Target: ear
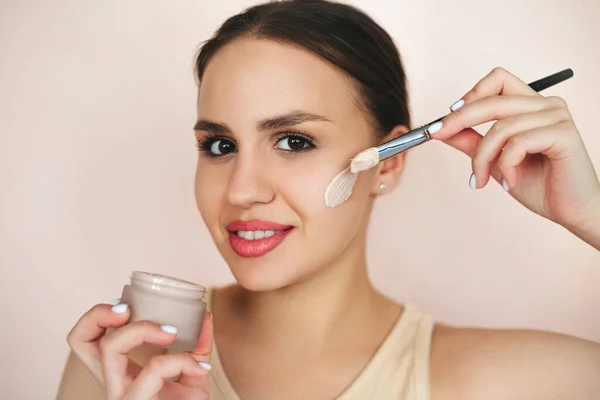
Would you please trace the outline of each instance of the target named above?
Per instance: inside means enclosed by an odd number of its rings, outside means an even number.
[[[380,194],[388,192],[397,186],[404,169],[406,160],[406,152],[404,152],[387,159],[379,163],[376,168],[377,168],[375,175],[374,185],[372,189],[373,194]],[[399,136],[409,131],[408,127],[401,125],[397,126],[383,139],[382,143]]]

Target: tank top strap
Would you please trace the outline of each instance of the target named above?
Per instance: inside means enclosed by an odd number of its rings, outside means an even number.
[[[430,395],[429,386],[429,358],[432,328],[433,324],[431,317],[423,313],[411,304],[407,303],[398,321],[373,357],[358,377],[337,400],[353,400],[367,398],[403,400],[429,400]]]
[[[432,337],[434,328],[434,323],[433,319],[430,315],[418,312],[419,316],[416,326],[416,331],[414,343],[414,362],[415,384],[415,400],[430,400],[430,361]]]

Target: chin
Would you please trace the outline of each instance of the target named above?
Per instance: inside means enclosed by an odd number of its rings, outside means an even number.
[[[246,290],[260,292],[273,291],[280,290],[298,283],[306,279],[310,272],[298,262],[291,263],[284,261],[291,259],[283,253],[278,255],[276,251],[264,256],[251,258],[238,256],[229,249],[228,254],[223,255],[237,283]]]
[[[256,292],[265,292],[276,291],[284,288],[290,285],[290,283],[284,281],[272,279],[273,278],[265,277],[253,276],[253,274],[234,274],[237,284],[243,288],[249,291]]]
[[[259,292],[264,291],[273,291],[281,289],[294,284],[296,282],[289,269],[284,267],[281,263],[273,265],[267,262],[261,262],[260,258],[256,258],[251,260],[228,260],[228,264],[233,275],[237,283],[246,290]]]

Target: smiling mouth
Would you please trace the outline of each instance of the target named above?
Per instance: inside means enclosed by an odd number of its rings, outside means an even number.
[[[293,226],[288,226],[266,221],[256,221],[237,221],[230,224],[226,227],[229,233],[229,242],[233,251],[240,256],[245,257],[260,257],[270,252],[279,246],[294,228]]]
[[[256,240],[266,239],[271,237],[283,233],[293,228],[288,228],[283,230],[241,230],[233,232],[239,237],[245,240],[251,241]]]

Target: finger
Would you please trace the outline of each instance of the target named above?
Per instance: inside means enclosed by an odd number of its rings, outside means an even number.
[[[495,95],[511,95],[534,96],[541,96],[523,81],[505,69],[497,67],[495,68],[483,78],[469,91],[460,99],[449,107],[452,112],[456,111],[467,103],[471,103],[485,97]]]
[[[559,153],[564,144],[566,136],[561,134],[567,127],[565,122],[548,127],[538,128],[528,131],[519,133],[511,137],[507,143],[498,160],[497,166],[507,183],[509,189],[514,188],[518,183],[519,178],[518,173],[518,167],[523,161],[527,155],[534,154],[540,154],[549,155],[553,153]]]
[[[125,324],[130,315],[127,305],[118,305],[112,306],[108,304],[97,304],[84,314],[78,321],[67,336],[67,340],[70,345],[76,347],[82,343],[89,343],[97,341],[105,333],[107,328],[114,327],[119,327]]]
[[[519,115],[497,121],[489,130],[477,148],[472,158],[472,169],[476,177],[477,181],[477,188],[483,187],[489,182],[492,161],[499,157],[502,150],[511,137],[518,133],[556,124],[570,119],[570,115],[567,109],[558,108],[527,114]]]
[[[207,375],[208,371],[200,367],[197,361],[188,353],[182,353],[178,354],[173,354],[157,356],[152,358],[129,387],[122,400],[146,400],[155,398],[164,386],[165,380],[181,374],[198,377]]]
[[[101,361],[106,390],[110,398],[121,398],[123,394],[124,389],[130,378],[128,367],[130,364],[127,354],[135,348],[140,346],[145,343],[150,343],[159,346],[164,346],[173,342],[176,337],[176,328],[171,326],[160,326],[154,322],[146,321],[139,321],[125,326],[102,338],[99,344]]]
[[[210,362],[210,357],[212,352],[214,336],[214,331],[213,316],[211,312],[207,310],[204,317],[201,330],[197,348],[189,353],[198,361]]]
[[[98,380],[102,383],[102,377],[99,357],[100,353],[98,346],[98,341],[106,332],[107,328],[113,328],[123,326],[130,317],[130,313],[126,305],[118,305],[112,306],[108,304],[98,304],[93,307],[81,317],[69,333],[67,337],[67,342],[74,352]]]
[[[516,76],[503,68],[494,68],[491,72],[479,81],[462,99],[467,103],[492,95],[512,95],[535,96],[537,97],[542,96],[534,90],[526,83]]]
[[[491,95],[468,104],[444,118],[442,128],[431,136],[437,139],[444,140],[452,136],[466,128],[473,127],[487,122],[499,120],[521,114],[532,113],[548,109],[559,108],[566,108],[565,101],[557,97],[537,97],[513,95]]]
[[[462,152],[468,156],[473,157],[479,145],[483,138],[484,137],[472,128],[467,128],[453,136],[443,141],[450,146]]]
[[[189,353],[199,364],[203,368],[208,371],[212,369],[210,362],[213,347],[214,333],[213,317],[211,312],[207,311],[204,316],[199,341],[196,349]],[[208,375],[196,376],[189,376],[184,373],[179,377],[178,382],[188,386],[201,387],[205,388],[208,392]]]
[[[469,91],[460,99],[450,106],[450,110],[454,112],[462,107],[464,104],[473,102],[482,98],[493,95],[512,95],[535,96],[541,96],[523,81],[511,73],[504,69],[499,67],[494,69],[483,78]]]

